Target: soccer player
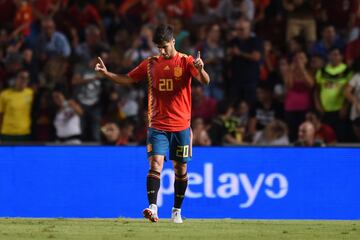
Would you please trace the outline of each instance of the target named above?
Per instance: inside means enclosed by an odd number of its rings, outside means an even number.
[[[175,48],[175,40],[173,34],[173,28],[168,25],[160,25],[155,30],[153,41],[156,45],[159,51],[160,55],[151,57],[143,61],[135,68],[126,75],[116,74],[108,71],[101,58],[99,58],[99,63],[96,64],[95,69],[109,79],[118,84],[130,84],[142,80],[147,79],[148,83],[148,123],[147,152],[150,168],[147,175],[147,195],[149,203],[149,207],[143,210],[143,216],[153,222],[158,222],[157,205],[157,196],[160,185],[160,176],[167,152],[170,151],[170,158],[172,161],[175,174],[174,192],[174,205],[171,216],[174,223],[182,223],[181,212],[181,208],[188,182],[187,171],[187,162],[192,158],[192,133],[190,128],[191,108],[191,81],[192,76],[202,83],[208,84],[210,80],[208,75],[204,68],[204,64],[198,51],[196,58],[178,52]]]

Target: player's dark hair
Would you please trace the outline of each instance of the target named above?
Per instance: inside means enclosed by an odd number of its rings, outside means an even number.
[[[160,44],[171,41],[173,38],[173,27],[169,25],[162,24],[156,27],[153,38],[153,41],[154,43],[159,45]]]

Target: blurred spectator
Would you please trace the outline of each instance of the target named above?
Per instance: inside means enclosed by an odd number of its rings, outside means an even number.
[[[294,144],[295,146],[312,147],[319,147],[324,146],[324,142],[323,144],[320,140],[316,139],[315,131],[315,127],[314,126],[311,122],[305,121],[299,126],[298,135],[298,139]]]
[[[124,121],[120,125],[119,127],[116,123],[111,122],[106,124],[102,126],[101,130],[105,137],[105,143],[112,145],[124,145],[135,144],[134,139],[134,124],[128,121]]]
[[[210,123],[213,117],[215,116],[216,112],[216,104],[217,104],[216,100],[210,97],[205,96],[203,88],[204,87],[198,84],[192,87],[192,118],[198,118],[198,117],[203,119],[205,123]]]
[[[278,47],[283,48],[286,41],[284,41],[285,36],[286,20],[285,22],[282,0],[254,0],[255,8],[255,27],[257,35],[264,39],[267,39],[274,43],[278,44]]]
[[[314,76],[315,76],[318,70],[322,69],[325,65],[325,59],[321,56],[316,54],[311,56],[310,65],[310,71],[313,77]]]
[[[120,130],[116,123],[110,122],[112,123],[107,123],[105,124],[101,127],[101,131],[105,138],[104,140],[104,144],[111,145],[115,145],[117,140],[118,140],[120,134]]]
[[[206,40],[200,44],[197,48],[197,50],[201,51],[201,56],[204,62],[207,71],[211,80],[210,84],[204,87],[207,95],[213,97],[218,100],[222,100],[224,96],[223,88],[224,88],[223,70],[224,58],[224,49],[222,45],[221,38],[221,30],[218,24],[211,25],[207,34]]]
[[[223,101],[218,104],[218,111],[219,115],[215,118],[214,118],[212,122],[209,130],[209,134],[212,144],[216,146],[221,145],[238,145],[243,143],[243,134],[242,129],[238,126],[238,122],[232,116],[234,109],[230,102]]]
[[[258,100],[255,104],[250,110],[250,114],[249,131],[250,136],[253,137],[257,131],[263,130],[268,124],[276,119],[283,119],[283,108],[280,103],[276,101],[273,97],[273,87],[270,83],[266,82],[261,82],[257,90],[257,96]]]
[[[312,45],[316,40],[316,24],[315,20],[313,16],[313,7],[310,0],[283,0],[283,6],[287,14],[287,39],[289,40],[295,36],[299,36],[303,32],[305,33],[305,37],[308,47]]]
[[[266,81],[273,86],[274,86],[274,90],[273,95],[274,93],[274,99],[282,103],[284,100],[285,89],[284,82],[285,82],[283,78],[286,74],[287,71],[289,71],[289,64],[287,58],[283,57],[281,58],[280,58],[276,67],[269,75],[267,80]]]
[[[23,62],[22,64],[24,69],[25,69],[29,72],[30,76],[30,84],[37,84],[38,82],[38,78],[39,68],[38,63],[34,57],[33,50],[29,48],[25,48],[22,52],[22,56]]]
[[[336,143],[337,139],[336,140],[336,135],[334,131],[329,125],[322,123],[321,116],[320,112],[314,111],[309,111],[306,115],[306,121],[308,121],[312,123],[315,129],[315,138],[327,144],[331,144]]]
[[[40,58],[41,61],[44,61],[50,58],[57,57],[69,57],[71,53],[71,49],[68,40],[65,35],[60,32],[56,31],[55,23],[52,18],[47,18],[42,21],[42,33],[39,38],[37,42],[36,48],[36,52]]]
[[[246,142],[250,141],[249,140],[249,131],[250,115],[249,111],[250,111],[248,103],[244,101],[241,101],[234,106],[236,106],[234,110],[234,112],[232,116],[237,123],[238,129],[241,129],[243,141]]]
[[[101,39],[101,34],[100,30],[97,26],[93,25],[90,25],[86,27],[85,32],[85,41],[80,44],[81,45],[75,46],[75,53],[79,59],[81,61],[85,62],[85,63],[90,61],[92,57],[96,55],[100,52],[107,51],[109,50],[109,46]]]
[[[315,96],[315,106],[318,111],[323,114],[323,121],[331,126],[335,131],[339,141],[344,141],[348,139],[348,133],[346,130],[346,123],[348,108],[345,100],[344,89],[346,85],[352,76],[351,71],[343,61],[342,55],[340,49],[334,48],[329,51],[329,63],[323,68],[317,72],[316,77],[317,90]]]
[[[67,74],[69,66],[70,63],[68,62],[66,58],[60,57],[55,57],[57,58],[52,58],[47,61],[46,62],[44,67],[43,65],[43,71],[42,71],[40,76],[39,77],[39,85],[43,87],[46,87],[50,89],[54,89],[56,86],[60,86],[64,88],[69,89],[68,77]]]
[[[211,140],[206,130],[203,119],[201,118],[194,118],[192,122],[193,140],[193,145],[202,146],[210,146],[211,144]]]
[[[14,4],[15,3],[17,8],[15,16],[13,25],[14,29],[21,29],[22,36],[26,37],[30,35],[30,30],[31,30],[30,26],[33,20],[33,11],[32,6],[29,2],[28,0],[14,0]]]
[[[118,12],[120,16],[125,19],[126,23],[133,27],[137,27],[145,23],[150,23],[156,25],[165,22],[166,18],[164,11],[159,6],[158,2],[150,0],[122,0],[119,6]]]
[[[359,37],[354,40],[350,42],[346,45],[345,53],[345,57],[346,63],[350,66],[352,65],[355,60],[356,59],[360,57],[360,34]]]
[[[354,63],[354,64],[353,68],[356,74],[352,77],[345,89],[345,96],[347,99],[351,104],[350,118],[357,141],[360,141],[360,60],[358,57]]]
[[[74,68],[74,74],[72,78],[72,82],[73,96],[76,101],[80,104],[83,110],[82,123],[82,139],[85,141],[93,141],[100,142],[100,126],[102,107],[101,103],[102,87],[100,76],[95,72],[94,67],[97,61],[97,57],[94,56],[91,60],[87,65],[79,64]]]
[[[53,17],[54,15],[59,9],[62,2],[66,1],[68,0],[33,0],[32,3],[33,10],[34,14],[38,19],[42,19],[46,17]]]
[[[185,28],[184,30],[182,19],[178,18],[174,18],[170,20],[170,24],[172,25],[174,29],[175,47],[177,49],[181,52],[188,54],[190,53],[190,34]]]
[[[333,48],[339,48],[342,52],[344,49],[345,45],[345,41],[337,34],[334,26],[332,25],[327,25],[323,28],[322,33],[322,38],[315,43],[312,48],[312,55],[316,54],[321,56],[326,59],[328,55],[329,50]]]
[[[136,145],[136,142],[134,142],[134,131],[135,127],[133,122],[131,121],[125,121],[120,123],[120,132],[119,137],[116,142],[116,145]]]
[[[314,79],[307,67],[308,60],[304,52],[299,52],[294,56],[292,64],[289,67],[288,71],[285,71],[283,77],[285,84],[285,90],[286,92],[284,102],[285,118],[288,125],[290,129],[289,135],[291,141],[295,141],[297,132],[296,130],[305,119],[306,112],[312,108],[313,91],[312,90],[314,86]]]
[[[305,40],[302,36],[297,36],[290,38],[287,42],[287,58],[290,60],[292,60],[293,56],[298,52],[302,52],[302,51],[306,52],[307,50]]]
[[[32,137],[33,141],[38,142],[49,142],[55,140],[55,130],[53,122],[54,117],[55,113],[53,97],[51,92],[49,88],[43,87],[39,87],[35,95],[32,114]]]
[[[133,42],[133,46],[125,52],[124,58],[124,63],[125,67],[130,69],[131,68],[135,66],[143,60],[151,56],[159,54],[158,53],[158,51],[154,44],[152,40],[153,33],[149,26],[145,25],[141,28],[141,29],[140,33]]]
[[[55,104],[57,109],[54,120],[54,124],[56,131],[56,138],[57,142],[64,144],[81,144],[81,136],[82,132],[81,127],[81,116],[83,113],[81,106],[75,101],[71,99],[66,99],[64,95],[61,91],[54,91],[52,95],[53,96],[53,100]]]
[[[139,113],[139,105],[137,101],[136,100],[137,96],[137,92],[133,90],[128,90],[127,93],[121,95],[119,99],[118,106],[118,111],[120,115],[120,120],[129,119],[136,121]]]
[[[193,8],[194,8],[193,4],[193,0],[156,0],[156,2],[165,13],[168,18],[169,19],[177,17],[180,18],[187,20],[191,18],[193,14]]]
[[[350,11],[352,12],[346,17],[350,18],[348,25],[349,28],[344,27],[344,34],[347,34],[347,29],[349,32],[348,37],[349,35],[349,41],[352,41],[357,38],[360,37],[360,2],[357,0],[350,0],[351,2]]]
[[[95,25],[100,29],[102,37],[105,38],[105,31],[101,20],[102,20],[100,15],[97,9],[91,2],[84,0],[75,0],[71,5],[68,10],[70,21],[73,25],[69,26],[76,29],[80,36],[80,40],[84,40],[84,32],[86,28],[86,26],[91,25]]]
[[[266,40],[265,42],[264,40],[264,55],[263,64],[261,65],[260,78],[262,80],[268,80],[270,75],[274,72],[276,71],[276,66],[278,65],[279,57],[280,54],[278,52],[270,41]]]
[[[256,36],[252,36],[251,29],[251,22],[245,19],[239,19],[235,25],[235,37],[229,41],[227,51],[229,59],[228,68],[228,85],[227,83],[228,98],[232,100],[244,100],[250,103],[253,103],[256,97],[256,88],[260,75],[260,62],[262,55],[263,49],[261,41]]]
[[[18,53],[8,53],[4,60],[4,66],[5,68],[3,74],[3,87],[8,87],[12,85],[13,85],[13,81],[16,77],[19,72],[20,71],[21,71],[23,67],[22,62],[22,56]]]
[[[251,21],[254,19],[255,9],[254,4],[252,0],[224,0],[220,1],[217,9],[217,13],[220,18],[224,20],[232,27],[240,18],[245,18],[249,20],[247,21]]]
[[[128,49],[131,48],[132,44],[129,40],[130,36],[130,34],[124,29],[119,28],[115,33],[113,38],[113,42],[110,46],[111,48],[109,54],[109,59],[107,59],[111,62],[106,63],[108,64],[110,69],[114,69],[115,72],[126,72],[125,66],[124,62],[126,62],[123,56]]]
[[[213,22],[216,17],[215,9],[211,7],[210,2],[210,0],[195,0],[194,3],[194,13],[191,19],[191,22],[197,26],[202,25],[207,25]]]
[[[17,74],[14,87],[5,90],[1,92],[0,97],[0,119],[1,141],[6,142],[24,142],[30,140],[31,128],[31,114],[33,98],[33,93],[32,89],[28,88],[29,77],[29,73],[24,70],[20,70]]]
[[[254,137],[253,144],[268,145],[287,145],[289,144],[288,133],[288,129],[285,123],[279,120],[274,120],[267,125],[264,130],[256,133]]]
[[[255,8],[255,15],[254,19],[255,23],[261,22],[265,20],[265,13],[267,8],[270,4],[271,1],[269,0],[253,0]]]
[[[351,25],[351,20],[352,22],[358,9],[358,0],[340,0],[332,1],[324,0],[320,0],[320,5],[319,7],[322,11],[322,21],[330,24],[335,26],[338,29],[348,30],[348,29]]]

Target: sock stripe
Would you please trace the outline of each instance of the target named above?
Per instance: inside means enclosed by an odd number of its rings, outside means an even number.
[[[150,169],[148,172],[149,173],[150,173],[160,176],[160,172],[155,171]]]
[[[180,178],[187,177],[187,171],[186,173],[181,175],[182,174],[176,174],[175,172],[175,177]]]
[[[155,174],[149,173],[148,173],[147,177],[156,179],[160,179],[160,176]]]
[[[188,177],[186,172],[184,175],[179,175],[175,174],[175,181],[182,181],[183,182],[188,181]]]

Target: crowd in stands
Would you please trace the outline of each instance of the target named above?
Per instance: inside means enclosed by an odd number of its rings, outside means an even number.
[[[327,1],[323,0],[91,0],[0,0],[0,143],[51,143],[70,144],[93,143],[114,145],[145,144],[146,140],[147,102],[146,81],[130,86],[120,86],[102,78],[94,69],[98,55],[102,58],[110,71],[125,74],[147,57],[159,54],[152,40],[153,29],[160,23],[168,23],[174,27],[176,50],[194,56],[199,50],[212,83],[206,86],[192,82],[192,128],[194,135],[194,145],[240,145],[244,144],[318,146],[360,141],[360,0]]]

